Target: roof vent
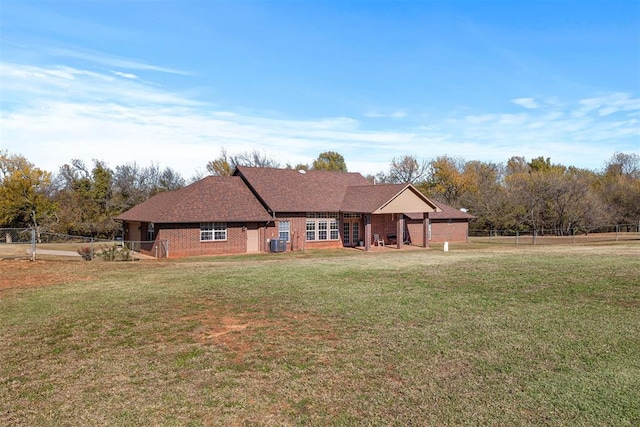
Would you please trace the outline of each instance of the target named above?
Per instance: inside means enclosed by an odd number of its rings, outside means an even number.
[[[298,173],[302,174],[306,174],[306,171],[304,169],[300,169],[299,168]]]
[[[468,211],[468,209],[464,208],[460,208],[460,211],[464,213],[467,213]]]

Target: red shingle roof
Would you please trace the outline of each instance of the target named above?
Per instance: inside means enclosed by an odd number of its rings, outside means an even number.
[[[257,168],[238,166],[234,174],[242,176],[259,196],[272,212],[339,212],[347,189],[351,186],[362,186],[371,185],[368,180],[358,173],[351,173],[320,171],[309,171],[302,173],[291,169]]]
[[[442,212],[433,212],[429,213],[429,218],[434,219],[472,219],[476,218],[475,216],[452,207],[443,203],[434,200],[435,204],[442,209]]]
[[[341,208],[342,211],[347,212],[371,213],[378,209],[407,187],[407,184],[390,184],[370,185],[348,187]]]
[[[231,177],[209,176],[177,191],[160,193],[118,216],[117,220],[162,223],[224,222],[265,222],[273,219],[264,206],[274,212],[280,213],[303,212],[341,212],[372,213],[379,209],[407,188],[410,184],[389,184],[373,185],[360,174],[322,171],[309,171],[303,174],[295,170],[285,169],[238,167]],[[475,217],[445,204],[428,199],[443,211],[428,213],[431,219],[471,219]],[[405,212],[411,218],[425,215]]]
[[[239,177],[209,176],[179,190],[160,193],[118,216],[118,220],[164,223],[201,222],[223,221],[228,222],[258,222],[267,221],[272,218]]]

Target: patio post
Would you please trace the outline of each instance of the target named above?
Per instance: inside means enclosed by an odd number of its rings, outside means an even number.
[[[423,224],[423,247],[428,247],[429,245],[428,238],[429,240],[429,223],[430,221],[428,217],[428,214],[422,214],[424,215]]]
[[[365,251],[369,251],[371,248],[371,241],[372,237],[371,228],[371,214],[365,214],[364,217],[364,221],[365,235],[364,237],[365,241],[364,245]]]
[[[397,239],[397,248],[400,249],[402,248],[404,239],[404,215],[405,214],[401,213],[398,216],[397,225],[397,229],[396,233]]]

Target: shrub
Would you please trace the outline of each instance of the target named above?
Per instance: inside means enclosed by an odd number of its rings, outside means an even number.
[[[132,260],[131,253],[130,249],[125,246],[121,248],[115,245],[114,246],[108,247],[103,248],[102,253],[101,251],[101,256],[104,261],[128,261]]]
[[[91,261],[93,258],[93,250],[91,247],[86,246],[78,248],[77,253],[86,261]]]

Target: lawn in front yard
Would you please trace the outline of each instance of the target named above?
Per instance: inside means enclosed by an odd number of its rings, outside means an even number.
[[[465,246],[465,250],[429,250],[376,252],[334,251],[248,257],[193,258],[179,261],[95,262],[1,260],[0,265],[0,425],[203,425],[640,425],[640,245],[633,243],[593,246],[516,247],[512,246]]]

